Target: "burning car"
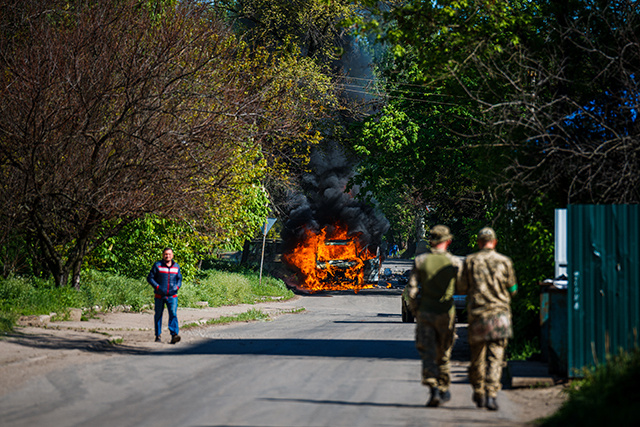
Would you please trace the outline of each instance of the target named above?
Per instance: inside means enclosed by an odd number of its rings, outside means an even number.
[[[285,246],[281,260],[287,265],[289,274],[287,283],[303,291],[314,292],[326,290],[353,290],[357,292],[363,288],[377,286],[378,274],[380,263],[378,248],[390,226],[389,222],[372,199],[359,193],[360,189],[352,180],[355,176],[353,159],[344,152],[340,145],[328,139],[326,144],[319,145],[311,151],[307,171],[299,182],[301,193],[292,194],[286,220],[280,233]]]
[[[316,256],[316,267],[317,269],[326,271],[327,275],[319,275],[322,277],[321,281],[330,283],[341,282],[350,282],[357,285],[361,280],[366,283],[378,282],[379,262],[380,264],[379,255],[377,248],[373,259],[368,251],[372,248],[368,246],[358,252],[357,241],[350,239],[342,239],[340,240],[328,240],[322,243],[323,247],[319,247]]]
[[[283,254],[283,259],[298,275],[300,288],[312,292],[324,290],[352,290],[357,291],[364,288],[372,287],[374,281],[377,285],[379,265],[379,251],[376,245],[363,245],[359,239],[360,233],[348,234],[346,227],[338,225],[331,227],[326,227],[317,233],[311,230],[306,230],[303,237],[290,252]]]

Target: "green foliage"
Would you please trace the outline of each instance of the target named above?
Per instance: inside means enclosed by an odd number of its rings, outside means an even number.
[[[81,307],[86,305],[87,301],[84,296],[71,288],[59,288],[55,286],[51,280],[45,280],[33,278],[29,279],[17,277],[10,277],[6,279],[0,279],[0,312],[22,315],[35,315],[48,314],[52,312],[63,313],[69,308],[74,307]]]
[[[513,339],[509,341],[507,353],[507,360],[515,360],[524,361],[536,358],[540,352],[540,339],[535,335],[533,338],[523,339]],[[517,320],[519,316],[516,313],[513,318]]]
[[[553,209],[549,208],[550,204],[543,196],[527,203],[513,201],[495,206],[484,221],[474,222],[473,227],[476,234],[485,225],[493,225],[498,237],[498,251],[509,256],[513,261],[518,283],[518,292],[512,299],[514,338],[510,341],[508,351],[510,358],[521,358],[530,356],[539,351],[539,339],[540,281],[553,277],[554,255],[553,224]],[[471,241],[476,241],[474,233]]]
[[[259,282],[259,274],[252,272],[245,274],[212,270],[208,270],[192,282],[185,284],[180,292],[180,305],[196,307],[196,302],[207,301],[210,306],[214,307],[227,305],[252,304],[266,296],[275,296],[291,298],[294,293],[287,289],[282,281],[263,275],[261,286]]]
[[[170,247],[174,250],[175,261],[179,263],[182,269],[183,279],[187,281],[192,280],[195,276],[201,256],[209,250],[209,240],[207,236],[197,232],[189,222],[165,219],[154,216],[148,216],[143,219],[137,220],[128,225],[116,236],[109,238],[86,258],[86,268],[107,271],[126,277],[137,279],[145,279],[154,263],[162,258],[162,252],[165,247]]]
[[[0,237],[0,276],[7,277],[12,274],[32,274],[34,271],[33,264],[33,260],[29,251],[29,243],[14,227],[4,235]],[[0,212],[0,216],[4,215]]]
[[[67,287],[61,288],[55,286],[52,280],[45,280],[34,278],[24,278],[11,276],[7,278],[0,278],[0,331],[8,332],[12,330],[13,326],[20,316],[45,315],[56,313],[64,318],[69,308],[87,306],[85,295],[78,293],[75,289]]]
[[[91,270],[83,271],[82,277],[83,285],[80,290],[80,294],[85,295],[85,300],[89,307],[99,306],[103,310],[108,310],[117,307],[126,307],[133,311],[140,311],[151,304],[153,293],[151,286],[146,281],[146,279],[132,279],[124,276]]]
[[[569,391],[569,398],[563,405],[558,412],[542,422],[541,425],[546,427],[572,425],[589,426],[600,426],[605,425],[628,426],[637,425],[640,421],[640,413],[636,405],[640,400],[640,390],[638,386],[640,379],[640,349],[636,348],[627,352],[621,351],[618,355],[608,357],[605,364],[592,368],[584,368],[582,372],[583,379],[573,382]]]
[[[464,147],[470,142],[452,129],[468,132],[473,129],[473,124],[462,107],[448,107],[437,104],[442,89],[406,82],[393,82],[390,77],[387,83],[387,89],[390,94],[397,95],[380,113],[367,119],[356,133],[353,149],[361,158],[354,181],[366,196],[376,199],[390,223],[394,239],[404,235],[415,239],[420,222],[428,227],[440,223],[448,224],[456,237],[452,251],[463,254],[468,252],[465,219],[482,217],[484,205],[482,198],[483,185],[486,180],[478,171],[485,161],[486,151],[474,151]],[[381,70],[392,75],[402,74],[402,66],[411,67],[407,62],[389,70]],[[411,89],[411,99],[405,97],[404,91]]]
[[[523,39],[536,39],[535,29],[530,25],[539,12],[538,3],[525,0],[514,1],[508,0],[442,0],[427,2],[416,0],[397,2],[394,7],[383,10],[377,7],[376,2],[369,1],[374,17],[369,24],[363,22],[367,28],[375,29],[379,38],[392,46],[392,50],[396,56],[403,56],[410,53],[417,55],[416,60],[421,67],[427,69],[430,76],[445,75],[467,62],[471,54],[488,58],[495,57],[510,47],[520,45]]]
[[[489,147],[505,146],[503,164],[491,166],[495,172],[510,168],[499,180],[499,184],[510,189],[527,188],[534,198],[540,190],[555,198],[560,208],[569,203],[638,203],[637,163],[621,153],[634,152],[635,141],[627,136],[635,134],[637,101],[632,94],[637,93],[637,82],[633,72],[640,63],[640,50],[628,48],[637,45],[640,14],[636,2],[577,0],[559,1],[499,0],[437,0],[428,2],[417,0],[382,2],[364,0],[373,10],[368,27],[376,31],[380,40],[389,44],[396,63],[411,62],[413,66],[400,66],[399,73],[411,70],[426,83],[446,86],[447,99],[440,103],[463,105],[471,111],[479,129],[488,136],[482,144]],[[605,147],[618,147],[609,151]]]
[[[202,246],[209,245],[199,250],[208,249],[209,253],[214,246],[226,250],[237,250],[241,248],[244,241],[252,237],[267,217],[269,200],[266,192],[260,182],[269,171],[258,146],[251,149],[247,148],[237,156],[236,160],[230,168],[235,175],[226,191],[221,191],[207,195],[208,201],[208,210],[203,216],[189,221],[190,230],[186,232]]]
[[[408,154],[412,155],[414,161],[419,162],[418,165],[424,167],[425,158],[420,158],[420,153],[413,149],[417,144],[420,126],[410,118],[406,112],[400,110],[392,105],[387,105],[376,119],[367,121],[362,129],[361,144],[357,144],[354,148],[357,153],[364,156],[371,156],[372,153],[378,154],[384,152],[392,156],[387,167],[392,168],[397,160],[395,157],[403,154]],[[393,178],[392,174],[389,178]]]
[[[0,280],[0,311],[20,315],[36,315],[49,314],[53,312],[63,316],[71,308],[89,308],[98,306],[105,310],[120,306],[126,306],[135,311],[140,311],[144,306],[149,304],[153,294],[151,287],[143,280],[134,280],[121,276],[90,270],[83,272],[82,278],[84,285],[80,291],[67,287],[56,287],[51,280],[31,279],[12,277]]]
[[[16,313],[8,312],[0,310],[0,333],[7,333],[13,331],[13,326],[17,321],[19,316]]]
[[[194,274],[195,256],[202,249],[238,247],[267,215],[268,199],[262,182],[267,174],[278,175],[289,163],[304,162],[308,147],[321,139],[313,127],[315,121],[326,116],[327,107],[335,100],[330,79],[321,67],[283,39],[283,44],[251,43],[233,34],[208,2],[165,0],[98,0],[91,2],[13,1],[0,6],[0,50],[10,53],[2,64],[3,91],[0,104],[0,199],[7,212],[0,214],[0,238],[15,227],[32,253],[36,253],[59,286],[77,285],[85,256],[131,221],[138,221],[99,250],[88,264],[140,278],[158,242],[147,229],[157,226],[174,248],[188,278]],[[307,24],[317,24],[304,7],[292,14]],[[158,220],[144,217],[149,214],[172,219],[173,225],[157,224]],[[299,7],[287,8],[283,1],[277,11],[288,14]],[[130,240],[150,237],[139,248]],[[15,252],[0,255],[3,259],[16,260]],[[123,245],[122,253],[108,254],[114,247]],[[20,271],[2,259],[2,267]],[[253,2],[266,10],[270,2]],[[313,13],[319,16],[323,9],[313,5]],[[190,250],[177,247],[186,239]],[[35,133],[24,131],[34,126],[42,129]],[[87,77],[79,82],[76,73]]]
[[[212,4],[217,8],[231,21],[250,43],[269,46],[292,47],[303,55],[316,58],[326,62],[335,59],[341,52],[341,22],[353,16],[356,10],[356,6],[352,0],[299,0],[295,1],[283,0],[218,0]]]
[[[529,345],[535,345],[539,348],[538,338],[540,333],[539,327],[540,297],[540,282],[553,276],[554,255],[553,228],[551,220],[545,226],[542,221],[537,220],[532,213],[523,216],[515,226],[518,227],[509,229],[510,234],[507,238],[510,244],[505,244],[505,249],[513,260],[519,282],[518,294],[513,298],[512,305],[514,316],[514,338],[511,343],[510,353],[516,353],[518,347],[525,347]],[[543,216],[539,214],[539,219]]]

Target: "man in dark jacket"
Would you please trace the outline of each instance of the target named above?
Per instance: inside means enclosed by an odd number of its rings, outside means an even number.
[[[155,342],[161,342],[162,320],[165,303],[166,304],[169,316],[168,328],[172,336],[171,341],[171,345],[180,341],[177,313],[178,299],[177,295],[178,291],[182,285],[182,276],[179,265],[173,261],[174,254],[172,248],[165,248],[163,251],[163,257],[162,261],[157,261],[152,267],[147,279],[149,283],[154,288],[155,296],[155,314],[154,318],[155,332]]]

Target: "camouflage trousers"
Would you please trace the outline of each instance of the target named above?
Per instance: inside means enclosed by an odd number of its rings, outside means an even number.
[[[450,384],[450,361],[452,349],[455,338],[455,312],[448,312],[441,314],[436,314],[420,311],[416,319],[417,323],[416,330],[416,347],[422,360],[422,384],[433,388],[436,387],[443,392],[448,391]]]
[[[504,354],[508,342],[507,338],[490,341],[482,341],[475,343],[470,343],[471,363],[469,369],[469,377],[474,393],[491,397],[497,397],[497,393],[501,388],[501,378],[503,366]]]

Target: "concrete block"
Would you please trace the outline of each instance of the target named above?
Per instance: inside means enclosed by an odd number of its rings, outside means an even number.
[[[81,321],[82,315],[82,309],[77,308],[73,308],[69,310],[69,320],[72,321],[77,322]]]

